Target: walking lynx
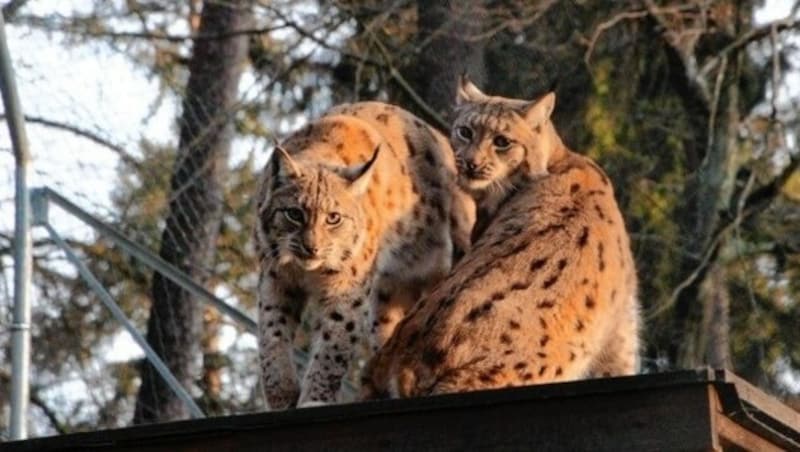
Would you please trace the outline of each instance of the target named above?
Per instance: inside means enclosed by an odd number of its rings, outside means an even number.
[[[637,371],[639,310],[636,292],[637,280],[626,231],[608,176],[590,159],[567,150],[549,118],[556,98],[552,92],[533,102],[487,96],[466,79],[461,82],[451,140],[456,156],[460,185],[472,194],[479,208],[473,247],[444,280],[420,301],[397,328],[393,336],[368,365],[362,381],[362,397],[404,397],[578,379],[589,376],[633,374]]]
[[[468,245],[471,226],[470,199],[457,190],[453,153],[446,138],[406,111],[376,101],[339,106],[293,134],[277,147],[263,174],[257,199],[258,223],[255,233],[260,266],[258,297],[259,344],[262,372],[262,384],[269,406],[274,409],[334,402],[357,345],[365,334],[369,335],[374,349],[381,345],[420,293],[450,271],[454,240],[461,249]],[[300,384],[297,379],[292,350],[295,333],[303,311],[308,307],[317,312],[307,368]]]

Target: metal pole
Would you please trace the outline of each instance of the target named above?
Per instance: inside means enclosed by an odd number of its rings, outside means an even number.
[[[43,225],[59,248],[64,252],[68,260],[73,264],[92,291],[94,291],[110,311],[117,321],[121,323],[128,332],[142,349],[147,358],[170,387],[189,409],[193,418],[205,418],[203,413],[185,389],[181,385],[164,363],[126,316],[103,286],[49,223],[44,223]]]
[[[12,361],[10,434],[11,440],[27,439],[27,420],[29,393],[30,338],[30,320],[31,316],[30,299],[31,270],[32,266],[30,224],[30,202],[27,184],[30,158],[29,147],[5,33],[5,22],[0,13],[0,88],[16,162],[15,175],[15,229],[14,252],[14,301],[13,318],[11,326],[11,347]]]

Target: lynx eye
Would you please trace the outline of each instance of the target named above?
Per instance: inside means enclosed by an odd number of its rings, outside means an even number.
[[[341,215],[336,212],[332,212],[327,214],[326,219],[326,224],[333,226],[338,224],[341,223],[342,219]]]
[[[461,127],[457,127],[456,132],[458,137],[468,142],[472,140],[473,136],[473,132],[469,127],[463,126],[459,126]]]
[[[301,209],[297,208],[288,208],[283,210],[284,216],[290,221],[294,223],[302,224],[304,220],[304,213]]]
[[[500,151],[504,151],[508,149],[511,145],[511,141],[506,137],[502,135],[498,135],[494,137],[493,142],[494,146]]]

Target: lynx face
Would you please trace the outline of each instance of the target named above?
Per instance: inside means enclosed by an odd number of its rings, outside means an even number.
[[[279,266],[293,263],[305,270],[312,271],[320,269],[325,270],[339,271],[344,262],[351,256],[358,253],[363,245],[367,222],[359,199],[365,192],[370,179],[372,166],[378,155],[377,149],[371,161],[355,167],[331,169],[319,166],[306,166],[294,161],[280,149],[276,149],[273,164],[278,173],[276,189],[262,211],[262,226],[274,238]]]
[[[485,95],[469,81],[464,80],[458,90],[456,114],[457,118],[452,126],[451,141],[455,153],[461,187],[473,193],[489,190],[506,189],[512,175],[520,169],[531,175],[545,174],[548,160],[548,147],[541,145],[540,134],[552,111],[554,103],[554,95],[550,93],[537,100],[529,102]]]

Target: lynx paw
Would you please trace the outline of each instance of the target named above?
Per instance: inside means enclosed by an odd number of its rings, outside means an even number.
[[[305,401],[298,404],[298,408],[308,408],[315,407],[324,406],[328,405],[328,403],[321,401],[312,400],[308,401]]]

